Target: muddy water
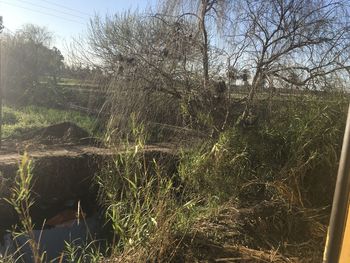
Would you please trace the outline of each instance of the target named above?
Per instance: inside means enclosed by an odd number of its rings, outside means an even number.
[[[34,230],[35,241],[40,245],[40,253],[46,252],[46,258],[45,262],[66,262],[65,256],[63,254],[66,247],[66,242],[73,244],[77,247],[89,243],[93,240],[98,239],[98,234],[100,230],[100,221],[97,215],[81,220],[75,220],[71,222],[47,229],[39,230]],[[3,238],[2,243],[0,246],[0,254],[13,254],[15,258],[20,258],[15,262],[34,263],[33,254],[28,244],[28,237],[24,236],[18,237],[14,239],[11,234],[6,234]],[[99,246],[98,242],[93,244]]]

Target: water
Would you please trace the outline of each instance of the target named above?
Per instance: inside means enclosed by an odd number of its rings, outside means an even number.
[[[35,241],[40,245],[40,253],[46,252],[46,262],[67,262],[64,258],[60,261],[62,254],[65,249],[67,242],[76,246],[81,246],[95,240],[99,229],[99,220],[97,214],[84,220],[74,220],[70,226],[62,226],[41,230],[34,230]],[[21,258],[16,262],[33,263],[33,254],[28,243],[28,237],[23,236],[13,239],[10,234],[6,234],[3,241],[3,245],[0,245],[0,253],[14,254],[16,258]]]

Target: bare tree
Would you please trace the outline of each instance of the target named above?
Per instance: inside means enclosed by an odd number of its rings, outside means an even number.
[[[230,1],[222,0],[203,0],[189,1],[183,0],[171,1],[165,0],[163,3],[163,9],[160,11],[165,14],[169,14],[178,17],[190,16],[192,20],[197,22],[198,26],[197,27],[198,32],[201,38],[200,48],[202,56],[202,71],[203,85],[205,92],[208,92],[210,77],[210,53],[211,49],[209,28],[215,26],[218,28],[222,24],[227,11],[228,6]]]
[[[77,54],[80,59],[82,56],[87,64],[92,64],[101,69],[115,79],[134,79],[143,80],[143,89],[151,90],[155,90],[166,93],[178,98],[181,98],[184,86],[186,89],[186,80],[190,68],[196,67],[197,61],[199,57],[194,48],[197,44],[196,36],[192,25],[183,19],[172,19],[160,15],[148,16],[135,13],[128,13],[104,18],[96,17],[91,21],[89,32],[89,38],[87,43],[83,44],[89,47],[89,52]],[[75,48],[83,51],[80,39]]]
[[[234,37],[239,39],[243,50],[241,60],[246,65],[251,65],[253,76],[247,104],[246,114],[257,90],[265,80],[271,80],[276,79],[283,82],[292,83],[296,86],[320,88],[315,86],[320,78],[348,68],[349,62],[349,29],[344,19],[344,2],[338,1],[308,0],[276,0],[266,1],[248,0],[242,2],[241,16],[239,22],[239,33]]]
[[[90,22],[88,42],[79,41],[77,48],[86,51],[82,55],[88,65],[98,68],[114,83],[111,87],[127,93],[133,90],[134,97],[142,93],[141,99],[144,94],[165,94],[179,101],[186,101],[188,110],[193,113],[204,109],[206,113],[200,115],[218,114],[225,111],[224,115],[229,116],[222,106],[225,98],[224,91],[217,95],[214,90],[225,91],[223,79],[234,81],[238,76],[249,90],[246,100],[246,105],[242,118],[246,118],[251,111],[256,92],[262,87],[269,89],[271,97],[276,87],[291,87],[322,89],[331,86],[333,77],[340,81],[350,69],[348,65],[349,61],[349,28],[345,16],[346,11],[345,0],[274,0],[268,1],[254,0],[238,1],[218,0],[178,0],[174,1],[162,0],[162,6],[156,14],[127,13],[103,18],[97,16]],[[221,78],[221,88],[216,85]],[[234,79],[232,69],[236,69]]]
[[[106,104],[115,113],[126,113],[118,119],[126,125],[131,112],[139,112],[144,119],[158,122],[160,118],[165,121],[165,111],[162,118],[159,110],[164,106],[166,111],[172,109],[172,115],[168,117],[170,123],[176,117],[179,110],[179,103],[186,97],[193,93],[200,84],[195,82],[198,78],[201,55],[198,45],[199,41],[196,24],[184,17],[173,17],[161,14],[144,15],[137,12],[127,13],[104,17],[96,17],[91,20],[87,42],[79,40],[75,43],[74,51],[79,63],[83,62],[87,66],[100,69],[108,80],[107,91],[110,95]],[[158,105],[158,110],[154,108],[154,113],[150,112],[151,107]],[[172,107],[177,107],[176,113]]]
[[[25,24],[17,33],[17,35],[21,37],[24,40],[35,43],[37,45],[43,45],[48,47],[50,46],[53,39],[53,34],[45,27],[41,27],[36,25],[30,24]]]

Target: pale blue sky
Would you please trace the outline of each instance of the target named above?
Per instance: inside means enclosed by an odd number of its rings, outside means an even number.
[[[14,32],[24,24],[29,23],[47,27],[55,36],[55,40],[53,44],[59,48],[64,50],[65,42],[69,43],[71,38],[80,34],[84,34],[90,17],[97,13],[98,15],[112,14],[130,9],[138,9],[142,10],[151,5],[155,5],[156,0],[0,0],[0,14],[3,18],[5,27]]]

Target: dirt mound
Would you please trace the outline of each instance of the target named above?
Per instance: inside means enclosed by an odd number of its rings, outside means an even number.
[[[41,143],[49,144],[60,143],[82,143],[86,142],[90,137],[89,133],[85,130],[75,124],[71,122],[64,122],[56,124],[28,133],[23,139],[29,140],[33,140],[37,141]]]

